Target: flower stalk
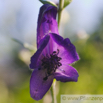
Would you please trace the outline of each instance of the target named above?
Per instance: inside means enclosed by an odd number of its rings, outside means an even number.
[[[53,86],[51,86],[50,91],[51,91],[52,103],[54,103],[54,93]]]
[[[55,90],[56,91],[55,89],[56,81],[54,78],[53,83],[51,87],[51,93],[52,99],[52,103],[57,103],[56,94]]]
[[[64,4],[64,0],[59,0],[59,4],[58,15],[58,26],[59,28],[61,17],[61,16]]]

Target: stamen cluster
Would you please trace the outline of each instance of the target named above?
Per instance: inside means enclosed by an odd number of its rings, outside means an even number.
[[[59,49],[57,49],[57,53],[55,50],[52,54],[51,53],[49,57],[48,55],[43,58],[42,61],[42,68],[46,70],[46,77],[42,78],[45,80],[49,79],[48,78],[48,76],[49,76],[55,72],[57,68],[61,66],[62,64],[61,65],[60,60],[63,58],[58,57],[59,51]]]

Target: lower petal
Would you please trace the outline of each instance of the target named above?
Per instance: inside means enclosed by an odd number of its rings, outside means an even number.
[[[38,100],[42,99],[43,95],[44,96],[51,86],[53,81],[53,77],[54,79],[53,75],[49,76],[47,80],[42,79],[45,78],[45,71],[43,70],[34,70],[31,76],[30,83],[30,92],[31,96],[33,99]]]
[[[54,79],[55,77],[57,81],[66,82],[73,81],[77,82],[79,74],[78,76],[78,74],[77,70],[71,66],[67,65],[63,65],[59,68],[58,68],[55,74]]]

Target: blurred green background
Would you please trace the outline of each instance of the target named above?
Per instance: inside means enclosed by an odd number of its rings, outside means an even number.
[[[50,92],[47,93],[42,100],[38,101],[33,100],[30,96],[29,89],[29,85],[31,73],[32,72],[29,68],[30,58],[32,55],[36,50],[36,30],[37,20],[39,9],[41,5],[42,4],[38,1],[29,0],[31,1],[23,0],[17,0],[9,2],[0,0],[0,8],[1,6],[0,15],[1,13],[0,22],[0,103],[50,103],[51,99]],[[59,30],[61,35],[65,38],[67,37],[70,38],[71,42],[75,45],[78,53],[81,59],[73,65],[78,71],[79,75],[78,82],[67,82],[69,83],[56,82],[56,87],[57,99],[58,103],[60,103],[60,96],[64,94],[103,94],[103,7],[101,6],[100,6],[103,1],[97,3],[95,0],[85,1],[78,0],[78,2],[74,0],[63,12],[64,18],[62,15],[61,25]],[[11,39],[14,38],[24,43],[24,46],[23,46],[16,42]],[[33,51],[28,51],[27,47],[33,48]],[[35,1],[38,4],[36,5],[35,6]],[[57,2],[57,0],[52,1]],[[78,12],[77,10],[78,7]],[[90,14],[93,13],[92,15]],[[94,16],[96,15],[97,17]]]

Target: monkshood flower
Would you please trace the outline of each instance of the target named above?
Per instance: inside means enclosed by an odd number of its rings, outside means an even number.
[[[38,100],[42,99],[42,98],[49,89],[51,86],[54,78],[58,81],[65,82],[74,81],[76,82],[78,78],[78,72],[71,66],[70,65],[74,62],[80,59],[76,51],[75,47],[70,41],[68,38],[64,39],[60,36],[56,34],[52,33],[48,33],[50,34],[45,35],[43,39],[41,40],[39,45],[40,45],[38,49],[35,54],[31,57],[31,61],[30,68],[34,69],[34,70],[31,77],[30,82],[30,89],[31,97],[36,100]]]
[[[76,49],[74,45],[72,44],[68,38],[64,39],[60,36],[58,34],[58,29],[56,19],[55,21],[57,9],[55,7],[48,5],[49,6],[47,9],[47,5],[44,5],[40,8],[46,8],[44,11],[45,12],[43,15],[41,14],[43,19],[41,21],[41,17],[39,13],[39,17],[40,21],[38,21],[37,38],[37,50],[31,58],[30,68],[33,69],[34,69],[31,76],[30,83],[30,93],[32,98],[36,100],[40,100],[44,96],[51,86],[54,78],[58,81],[64,82],[68,82],[72,81],[76,82],[78,79],[78,73],[76,69],[71,66],[71,64],[80,59],[76,51]],[[40,13],[44,13],[43,12],[41,9],[40,12]],[[46,30],[46,26],[44,25],[48,25]],[[52,32],[48,32],[49,29]],[[53,13],[54,11],[54,15]],[[45,21],[44,19],[45,17]],[[48,15],[50,16],[47,16]],[[51,27],[48,27],[49,26]]]

